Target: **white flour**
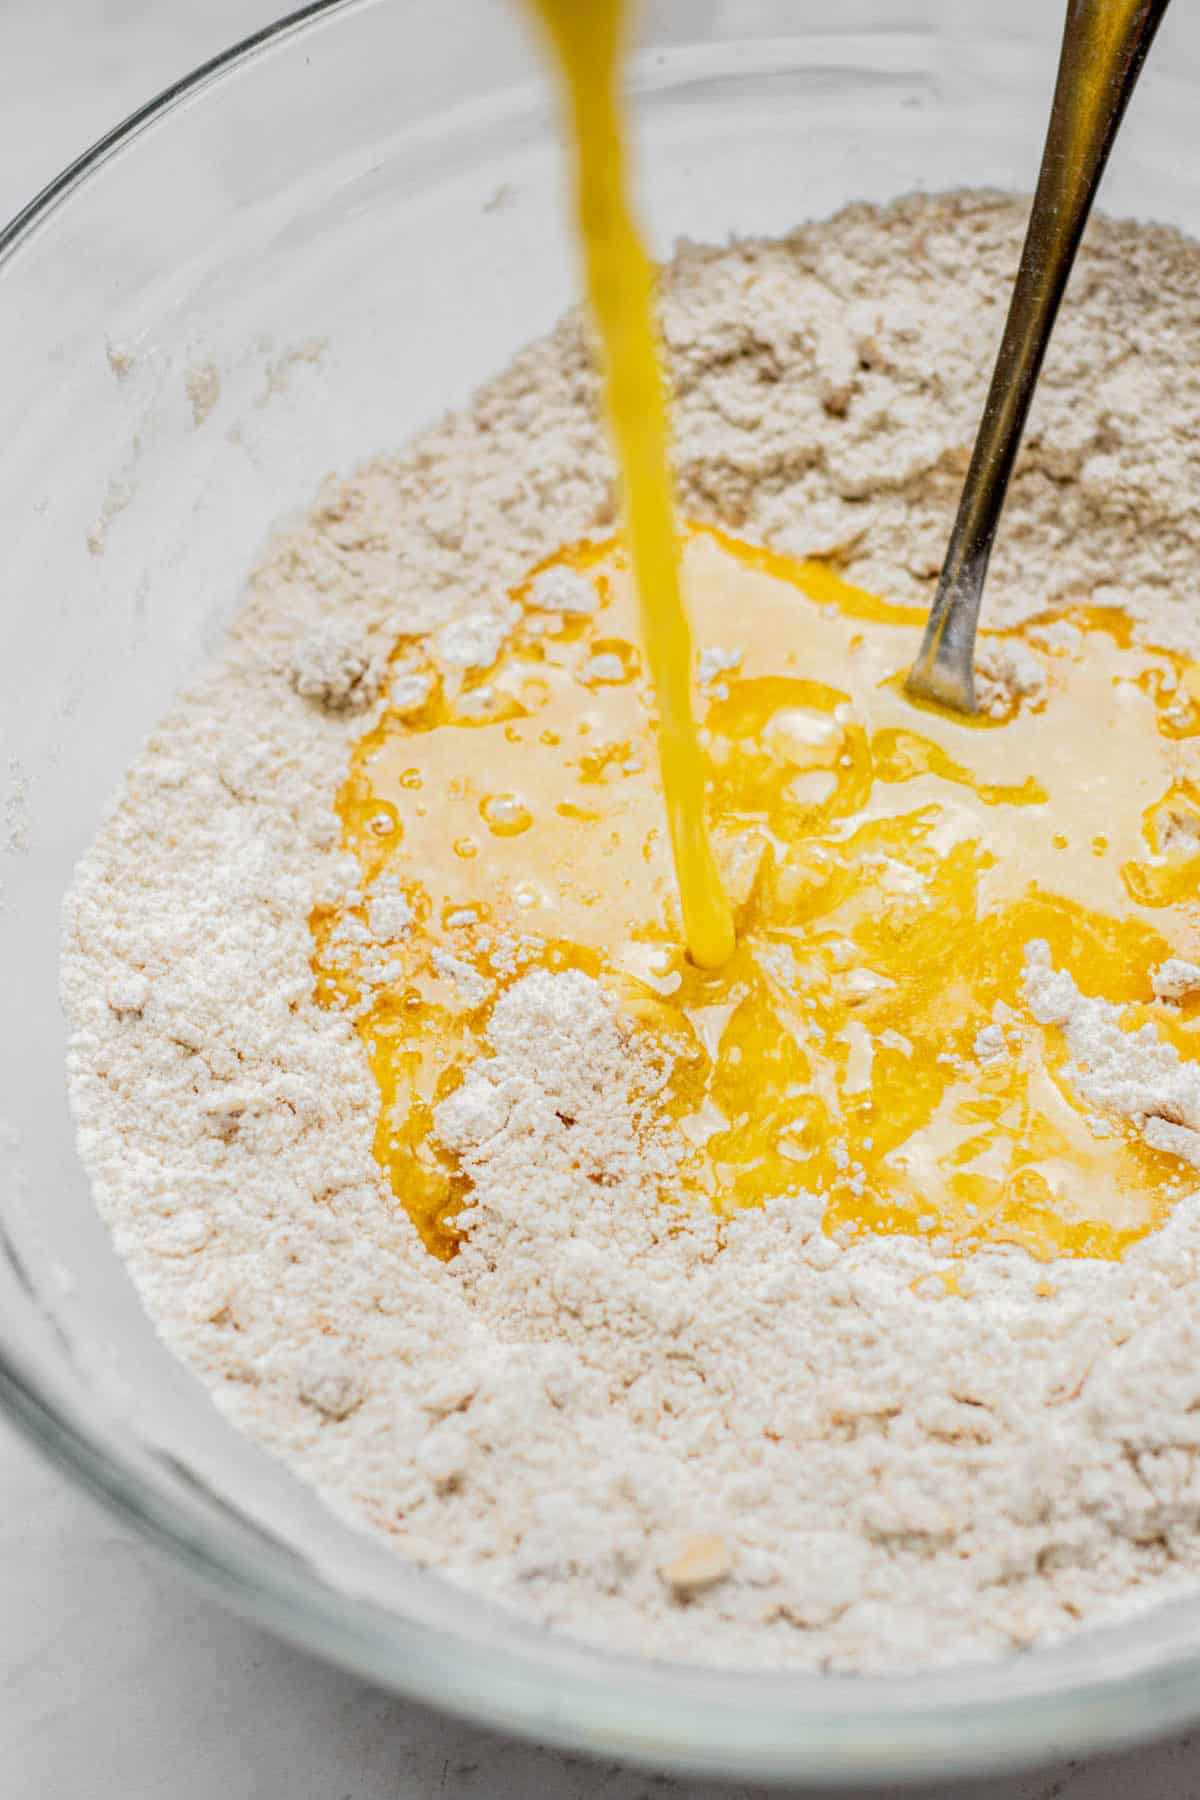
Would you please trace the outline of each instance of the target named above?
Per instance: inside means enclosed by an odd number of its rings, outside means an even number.
[[[612,523],[612,474],[594,417],[594,376],[573,319],[410,450],[325,487],[308,522],[270,547],[222,660],[189,691],[144,748],[69,896],[63,979],[80,1146],[102,1210],[164,1337],[207,1380],[226,1415],[413,1556],[573,1632],[673,1658],[903,1670],[1026,1646],[1200,1578],[1200,1211],[1192,1200],[1116,1265],[981,1251],[965,1267],[962,1298],[942,1293],[936,1247],[900,1236],[840,1247],[822,1233],[819,1202],[792,1197],[738,1218],[723,1234],[706,1208],[667,1215],[648,1191],[671,1154],[645,1117],[653,1083],[596,986],[580,975],[527,977],[495,1009],[489,1055],[437,1117],[476,1182],[467,1245],[449,1268],[428,1257],[370,1154],[378,1095],[350,1019],[313,1004],[308,910],[358,881],[331,807],[353,742],[371,716],[397,635],[437,630],[442,657],[485,667],[509,624],[505,587],[559,543]],[[664,276],[663,321],[677,395],[678,477],[684,510],[794,553],[832,555],[849,579],[899,597],[930,597],[1025,224],[1023,204],[965,194],[852,210],[781,242],[683,250]],[[987,594],[993,623],[1088,597],[1152,621],[1155,639],[1200,652],[1199,247],[1164,229],[1095,221],[1082,252],[1014,482]],[[1153,1042],[1117,1038],[1105,1008],[1057,978],[1032,954],[1030,1000],[1063,1025],[1090,1104],[1115,1109],[1187,1156],[1200,1128],[1200,1092]],[[400,894],[377,896],[378,972],[409,924]],[[420,681],[393,675],[392,703],[421,705]],[[1180,1000],[1199,976],[1168,967],[1159,979]],[[1005,1054],[1001,1025],[980,1033],[979,1058]]]

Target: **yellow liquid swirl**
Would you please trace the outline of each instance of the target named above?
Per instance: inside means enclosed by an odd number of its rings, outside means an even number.
[[[1039,1256],[1120,1257],[1200,1176],[1114,1115],[1098,1119],[1070,1084],[1061,1032],[1036,1022],[1021,992],[1025,944],[1040,937],[1082,990],[1121,1005],[1126,1029],[1148,1026],[1188,1061],[1200,1056],[1200,1001],[1157,1002],[1150,974],[1169,955],[1200,959],[1200,671],[1183,657],[1133,644],[1128,619],[1094,609],[984,639],[1033,657],[1043,685],[1002,717],[973,722],[911,706],[900,691],[924,617],[851,588],[826,571],[696,528],[684,540],[682,574],[711,679],[696,689],[715,850],[737,918],[738,946],[719,970],[700,969],[686,954],[655,766],[653,696],[635,640],[639,610],[620,543],[573,546],[512,591],[522,615],[491,669],[441,668],[424,640],[402,640],[392,660],[397,701],[359,741],[337,807],[363,879],[362,899],[313,914],[318,999],[353,1014],[381,1091],[376,1154],[433,1253],[452,1256],[467,1181],[433,1134],[433,1109],[481,1053],[496,995],[532,969],[578,969],[603,981],[630,1034],[662,1052],[672,1071],[656,1105],[679,1134],[677,1189],[703,1195],[722,1216],[800,1190],[822,1196],[828,1233],[900,1232],[928,1238],[956,1257],[1002,1242]],[[553,577],[575,584],[575,610],[558,609]]]

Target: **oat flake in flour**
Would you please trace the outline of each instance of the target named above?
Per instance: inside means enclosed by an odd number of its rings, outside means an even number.
[[[565,1630],[655,1655],[722,1662],[889,1670],[1000,1654],[1170,1594],[1200,1574],[1200,1344],[1195,1200],[1115,1264],[1070,1259],[1048,1268],[1011,1249],[981,1250],[942,1299],[921,1279],[945,1261],[921,1238],[867,1238],[842,1249],[821,1231],[821,1203],[791,1196],[721,1226],[704,1207],[667,1219],[648,1191],[662,1147],[634,1121],[637,1062],[598,986],[582,974],[534,975],[507,991],[492,1019],[493,1074],[519,1102],[520,1131],[463,1098],[440,1122],[475,1182],[468,1241],[450,1266],[428,1256],[370,1150],[379,1099],[350,1020],[313,1003],[309,911],[358,879],[331,807],[351,748],[378,705],[389,650],[399,634],[442,630],[443,653],[487,662],[508,628],[505,589],[560,543],[613,525],[612,476],[580,322],[572,317],[412,448],[324,486],[307,521],[269,547],[221,659],[175,704],[130,771],[68,896],[63,974],[79,1145],[102,1211],[163,1337],[206,1380],[225,1415],[410,1556]],[[682,510],[797,555],[831,555],[849,580],[899,598],[930,598],[1021,242],[1026,206],[1000,195],[960,194],[852,209],[779,242],[684,248],[663,273],[662,319],[673,385]],[[989,579],[989,619],[998,624],[1079,599],[1126,607],[1162,643],[1200,653],[1199,247],[1167,229],[1095,220],[1083,248],[1033,412]],[[1126,1067],[1119,1032],[1032,947],[1026,969],[1030,1004],[1058,1022],[1108,1103],[1157,1133],[1192,1130],[1178,1071],[1137,1050]],[[579,1174],[580,1142],[606,1171],[602,1186]],[[404,930],[400,895],[378,930]]]

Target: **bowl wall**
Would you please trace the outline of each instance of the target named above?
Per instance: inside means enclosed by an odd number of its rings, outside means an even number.
[[[507,0],[350,0],[315,8],[185,82],[89,154],[0,238],[0,906],[0,1228],[0,1396],[49,1450],[244,1611],[348,1666],[476,1718],[612,1755],[751,1778],[861,1780],[974,1769],[1127,1740],[1200,1712],[1200,1606],[1186,1604],[1015,1662],[910,1681],[744,1676],[632,1662],[550,1639],[374,1546],[223,1422],[196,1381],[159,1345],[97,1217],[76,1158],[64,1087],[65,1032],[57,1001],[60,897],[122,771],[178,687],[220,643],[246,571],[272,525],[306,504],[323,475],[405,441],[551,324],[575,292],[574,252],[563,228],[561,145],[533,44]],[[631,79],[644,207],[654,243],[782,230],[854,199],[886,199],[917,187],[1032,186],[1056,57],[1057,11],[1036,0],[996,11],[982,0],[817,6],[816,0],[659,0],[648,9]],[[1165,26],[1102,194],[1107,210],[1163,218],[1200,234],[1200,133],[1193,127],[1200,23],[1182,7]]]

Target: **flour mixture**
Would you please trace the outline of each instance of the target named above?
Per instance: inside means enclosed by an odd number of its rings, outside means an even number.
[[[724,1663],[890,1670],[999,1654],[1178,1592],[1200,1573],[1200,1335],[1194,1264],[1200,1237],[1200,681],[1198,247],[1168,230],[1096,220],[1080,257],[1017,469],[988,585],[984,723],[972,727],[913,709],[896,687],[932,592],[1024,229],[1024,203],[967,193],[852,209],[779,242],[684,248],[661,276],[689,600],[700,650],[696,706],[710,768],[713,847],[739,930],[734,958],[712,973],[683,958],[655,784],[649,707],[587,341],[573,317],[412,449],[325,486],[308,520],[269,548],[223,656],[162,723],[132,770],[68,898],[64,979],[80,1145],[103,1212],[163,1337],[199,1372],[228,1416],[403,1553],[568,1632],[651,1654]]]

